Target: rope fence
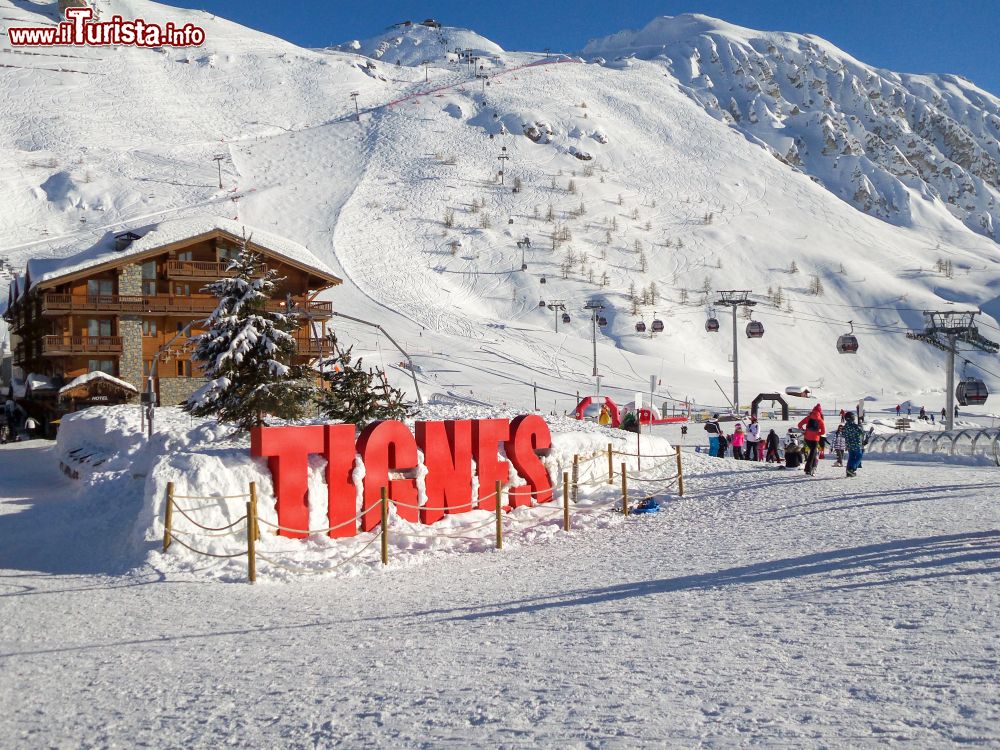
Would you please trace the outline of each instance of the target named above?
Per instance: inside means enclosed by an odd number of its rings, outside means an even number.
[[[427,506],[390,499],[386,486],[381,488],[378,505],[369,505],[350,518],[329,527],[317,529],[297,529],[262,519],[258,517],[256,483],[250,482],[247,494],[208,496],[174,494],[174,482],[168,482],[165,506],[163,548],[165,554],[174,542],[198,555],[220,559],[231,559],[246,556],[248,581],[256,582],[256,563],[259,559],[276,568],[303,575],[315,575],[329,573],[354,560],[379,540],[381,564],[387,566],[389,555],[389,504],[393,503],[401,508],[450,513],[467,507],[464,503],[448,506]],[[506,487],[508,501],[528,499],[528,503],[505,507],[514,510],[521,506],[548,512],[538,523],[520,527],[524,531],[550,522],[561,513],[563,532],[571,531],[571,506],[579,502],[579,487],[603,487],[614,482],[616,475],[621,479],[621,497],[610,502],[576,508],[576,513],[620,512],[626,517],[630,515],[629,480],[645,484],[658,484],[665,488],[677,486],[677,494],[683,498],[683,476],[680,447],[672,454],[643,456],[647,458],[676,458],[677,473],[659,478],[629,473],[624,460],[616,473],[613,463],[613,456],[635,457],[639,455],[614,450],[613,445],[608,443],[607,449],[583,458],[584,471],[593,471],[593,477],[581,480],[581,457],[574,454],[571,471],[563,471],[561,493],[555,485],[543,490],[530,490],[527,485]],[[290,565],[271,556],[280,552],[272,551],[267,555],[256,552],[256,544],[261,538],[260,524],[274,531],[305,535],[328,534],[357,522],[376,509],[380,515],[379,528],[375,536],[354,553],[334,565],[318,569]],[[393,528],[392,534],[411,539],[455,539],[485,541],[489,536],[469,536],[493,525],[495,549],[503,550],[504,520],[503,484],[497,479],[493,492],[477,498],[478,510],[492,510],[493,518],[469,527],[448,530],[460,533],[423,533]],[[210,508],[219,509],[219,504],[184,509],[177,504],[177,500],[228,500],[246,499],[246,513],[228,524],[216,527],[200,523],[189,513]],[[245,535],[246,547],[244,551],[223,554],[198,549],[178,537],[222,538]],[[175,510],[197,530],[175,529],[173,515]],[[599,462],[606,454],[608,461],[607,479],[599,470]],[[636,498],[640,503],[655,498],[657,494],[648,494]],[[494,509],[484,508],[483,502],[495,499]],[[537,502],[540,495],[549,499],[543,503]],[[512,522],[516,518],[509,514],[505,517]],[[561,495],[561,504],[556,501],[557,493]],[[467,508],[472,510],[471,496]]]

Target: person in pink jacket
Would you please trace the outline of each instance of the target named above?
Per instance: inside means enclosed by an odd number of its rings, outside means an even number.
[[[817,403],[808,416],[798,423],[798,427],[803,430],[803,436],[807,449],[806,460],[804,469],[807,475],[814,476],[818,462],[820,438],[826,433],[825,425],[821,405]]]
[[[737,422],[732,437],[733,458],[740,460],[744,459],[744,447],[746,444],[746,436],[742,424],[738,423]]]

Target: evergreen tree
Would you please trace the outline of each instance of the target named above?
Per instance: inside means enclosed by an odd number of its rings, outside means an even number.
[[[404,401],[404,393],[390,385],[384,371],[379,367],[364,369],[361,357],[355,362],[352,357],[352,347],[342,348],[335,334],[329,333],[327,337],[332,354],[320,362],[321,377],[327,387],[319,391],[317,403],[322,413],[329,418],[361,426],[377,420],[402,419],[410,415]]]
[[[269,269],[263,270],[260,256],[248,250],[249,239],[244,238],[242,251],[228,266],[236,275],[210,283],[204,289],[218,298],[218,306],[206,321],[207,331],[194,338],[193,359],[201,364],[208,382],[189,397],[184,408],[197,416],[215,416],[219,421],[233,423],[244,429],[264,424],[265,414],[284,419],[295,419],[304,417],[315,390],[306,367],[290,363],[296,352],[296,343],[293,335],[298,326],[293,315],[266,311],[266,303],[275,289],[276,273]]]

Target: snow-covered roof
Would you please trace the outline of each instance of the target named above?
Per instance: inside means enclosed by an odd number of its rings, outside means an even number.
[[[59,389],[59,393],[62,394],[80,386],[96,380],[103,380],[130,391],[137,392],[137,389],[131,384],[100,371],[93,371],[77,377]]]
[[[240,239],[245,232],[254,244],[266,249],[296,264],[312,270],[321,275],[339,280],[335,273],[313,253],[302,245],[281,236],[249,226],[241,222],[217,216],[203,216],[194,218],[176,219],[128,230],[141,237],[121,250],[115,249],[115,234],[108,234],[90,248],[70,257],[33,259],[28,262],[27,273],[31,287],[108,263],[115,263],[132,256],[139,256],[170,244],[220,231]]]

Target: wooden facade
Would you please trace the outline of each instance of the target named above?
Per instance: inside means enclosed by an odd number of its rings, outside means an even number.
[[[198,325],[216,308],[216,298],[201,290],[207,284],[226,275],[229,259],[238,253],[243,239],[218,228],[209,232],[137,253],[123,252],[121,259],[108,259],[81,270],[53,275],[36,284],[25,278],[26,291],[13,301],[4,316],[11,328],[15,366],[24,372],[49,376],[61,384],[80,375],[98,370],[128,382],[144,392],[151,373],[155,373],[153,385],[163,406],[182,402],[202,381],[192,360],[190,337],[203,331]],[[298,335],[299,355],[304,361],[325,352],[326,325],[332,314],[332,303],[315,300],[320,292],[342,282],[334,274],[256,243],[251,236],[250,246],[280,278],[269,306],[273,311],[286,310],[289,297],[296,310],[306,312]],[[128,235],[117,246],[122,251],[136,235]]]

